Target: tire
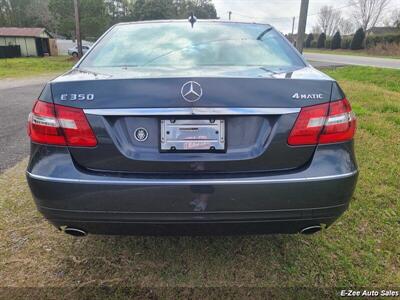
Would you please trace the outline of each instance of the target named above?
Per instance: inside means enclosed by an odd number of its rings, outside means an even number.
[[[73,52],[72,55],[72,57],[77,58],[78,58],[78,53],[77,52]]]

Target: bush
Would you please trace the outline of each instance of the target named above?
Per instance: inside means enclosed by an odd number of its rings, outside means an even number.
[[[331,49],[332,41],[333,40],[329,38],[325,40],[325,48],[327,49]]]
[[[309,33],[305,42],[305,46],[306,48],[310,48],[311,47],[311,43],[314,39],[314,37],[312,33],[310,33],[310,35]]]
[[[333,50],[338,49],[341,47],[341,36],[339,31],[337,31],[333,37],[331,45],[331,49]]]
[[[356,32],[351,43],[350,48],[353,50],[359,50],[364,48],[363,45],[365,37],[365,34],[363,29],[361,28],[359,28]]]
[[[317,48],[324,48],[325,46],[326,35],[325,33],[321,33],[318,38],[317,44]]]
[[[317,48],[317,42],[318,41],[314,40],[312,41],[310,46],[312,47],[310,48]]]
[[[341,49],[349,49],[351,44],[352,38],[350,37],[345,37],[347,38],[343,38],[341,41]]]
[[[396,44],[400,44],[400,33],[396,34],[392,34],[376,35],[371,35],[367,37],[366,43],[366,47],[369,48],[375,47],[376,45],[381,44],[390,44],[394,43]]]
[[[368,49],[367,48],[367,53],[372,54],[370,55],[390,56],[400,56],[400,44],[394,43],[380,43],[375,46]]]

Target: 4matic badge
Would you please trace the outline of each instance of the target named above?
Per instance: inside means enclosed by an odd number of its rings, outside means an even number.
[[[292,97],[293,99],[302,100],[319,100],[324,98],[324,94],[318,93],[320,94],[305,94],[295,93]]]

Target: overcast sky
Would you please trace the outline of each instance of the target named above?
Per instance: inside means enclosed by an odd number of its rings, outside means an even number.
[[[281,31],[285,33],[291,32],[292,22],[293,15],[296,17],[295,33],[297,30],[297,24],[301,0],[213,0],[218,16],[222,19],[228,19],[228,11],[232,11],[232,20],[241,21],[252,21],[271,24]],[[351,16],[351,12],[354,8],[349,5],[349,0],[310,0],[310,2],[308,14],[307,31],[310,31],[312,27],[316,22],[319,9],[325,5],[330,5],[341,11],[344,17],[348,17]],[[394,8],[400,8],[400,0],[391,0],[387,10],[389,14]]]

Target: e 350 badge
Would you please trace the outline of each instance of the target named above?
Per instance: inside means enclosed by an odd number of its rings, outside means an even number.
[[[320,100],[324,98],[324,95],[320,93],[318,94],[305,94],[295,93],[292,97],[293,99],[300,100]]]
[[[60,99],[62,101],[68,101],[66,100],[73,101],[83,101],[87,100],[89,101],[94,100],[95,97],[94,94],[90,93],[88,94],[61,94]]]

